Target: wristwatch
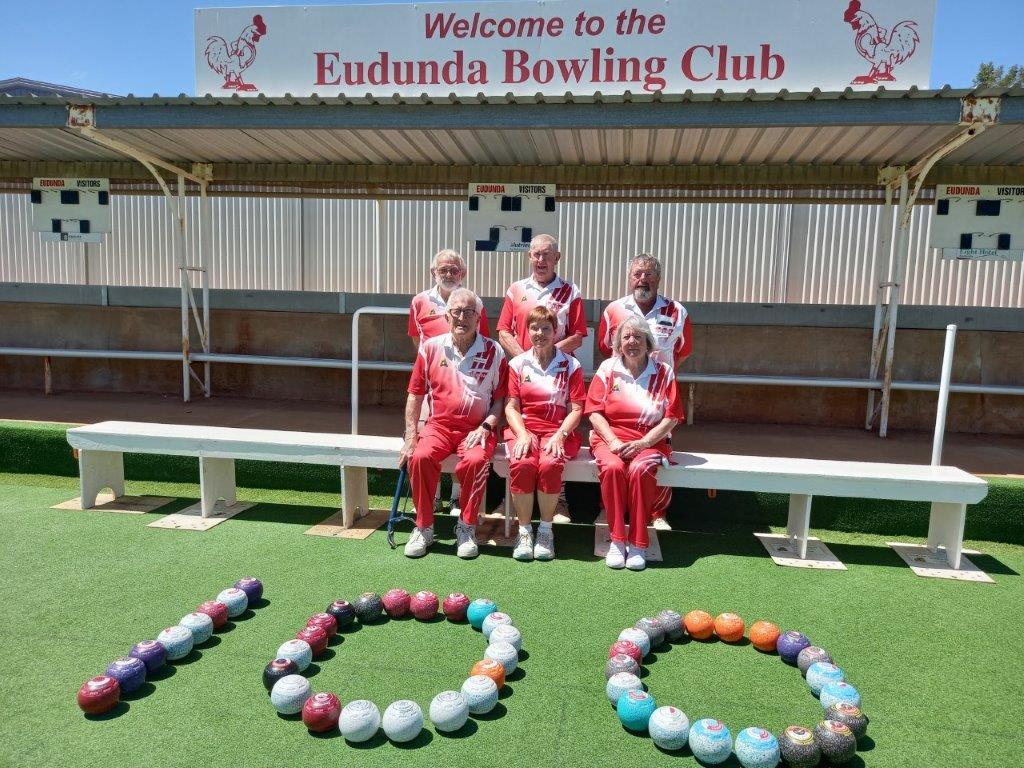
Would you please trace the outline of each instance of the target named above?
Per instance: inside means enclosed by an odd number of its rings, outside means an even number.
[[[480,426],[488,432],[491,432],[493,428],[492,427],[488,422],[484,421],[483,421]]]

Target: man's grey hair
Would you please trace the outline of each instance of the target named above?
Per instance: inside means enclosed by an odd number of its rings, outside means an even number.
[[[628,266],[628,273],[631,273],[635,264],[642,263],[651,264],[656,277],[660,279],[662,275],[662,264],[660,258],[648,253],[641,253],[629,259]]]
[[[435,254],[431,262],[431,269],[437,268],[441,260],[452,260],[456,261],[463,272],[467,271],[466,263],[460,253],[452,249],[442,249]]]
[[[614,333],[612,345],[612,352],[614,356],[621,356],[621,341],[624,334],[629,330],[634,330],[642,333],[646,341],[646,345],[648,354],[656,348],[656,343],[652,333],[646,321],[634,315],[632,315],[620,324]]]
[[[530,244],[531,250],[535,244],[549,244],[555,251],[559,251],[559,245],[557,240],[554,236],[547,234],[538,234],[531,239]]]
[[[459,299],[470,299],[475,306],[478,312],[482,307],[482,300],[471,290],[464,287],[459,287],[452,290],[446,302],[446,308],[450,309],[454,302]]]

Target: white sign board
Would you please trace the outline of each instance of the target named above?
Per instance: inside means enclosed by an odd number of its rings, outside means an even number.
[[[110,232],[112,225],[109,186],[109,179],[103,178],[34,178],[31,191],[32,215],[32,230],[40,233],[44,241],[101,242],[101,234]]]
[[[929,246],[941,249],[943,258],[969,260],[1024,260],[1024,185],[995,185],[945,184],[937,186],[931,226]]]
[[[463,218],[463,241],[472,241],[474,251],[528,251],[531,239],[536,235],[549,234],[557,239],[558,220],[555,184],[490,183],[471,183],[468,188],[468,196]]]
[[[548,2],[457,2],[416,4],[291,6],[197,9],[195,13],[195,65],[197,94],[336,95],[505,95],[668,92],[761,91],[862,88],[928,87],[936,0],[728,0],[638,0],[629,4],[611,0],[552,0]]]

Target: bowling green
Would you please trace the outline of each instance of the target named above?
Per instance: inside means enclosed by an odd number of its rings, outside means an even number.
[[[662,609],[738,612],[749,624],[760,618],[803,632],[830,652],[862,695],[871,728],[853,766],[1003,766],[1019,764],[1019,728],[1024,719],[1024,580],[1024,480],[994,479],[988,500],[968,512],[969,559],[995,579],[994,585],[917,578],[884,542],[921,539],[928,523],[924,505],[816,499],[815,531],[849,569],[836,572],[777,567],[752,533],[785,529],[786,499],[775,495],[677,492],[670,518],[677,531],[659,535],[666,560],[642,573],[612,572],[593,556],[593,528],[587,524],[556,526],[557,559],[549,563],[515,563],[508,549],[484,547],[477,561],[460,561],[454,554],[451,517],[438,518],[440,541],[426,558],[414,562],[389,549],[381,531],[362,541],[305,536],[304,531],[332,514],[338,478],[320,468],[239,465],[240,497],[257,505],[205,533],[155,529],[148,524],[198,498],[194,462],[128,456],[128,493],[173,496],[172,504],[148,515],[51,509],[77,495],[75,468],[59,427],[5,427],[0,465],[0,522],[4,535],[0,645],[5,654],[0,725],[0,766],[144,766],[423,765],[553,766],[698,765],[689,752],[661,753],[646,736],[624,732],[605,698],[603,668],[608,648],[623,627]],[[333,600],[396,587],[492,597],[521,627],[526,654],[495,710],[450,738],[427,728],[418,740],[400,748],[379,737],[367,745],[350,746],[336,734],[314,737],[297,720],[280,717],[270,705],[260,674],[278,646]],[[646,663],[644,680],[659,705],[676,705],[692,718],[719,717],[733,731],[757,725],[777,733],[789,724],[814,725],[823,712],[795,669],[746,645],[686,642],[659,649]],[[313,690],[334,691],[344,702],[367,697],[383,708],[396,699],[411,698],[426,709],[434,693],[458,687],[486,648],[482,636],[464,624],[389,621],[349,632],[310,668]],[[89,720],[76,708],[75,693],[82,682],[245,574],[262,579],[267,600],[103,717]],[[570,490],[570,501],[586,521],[596,514],[596,499],[587,488]],[[383,473],[372,478],[382,507],[393,478]]]

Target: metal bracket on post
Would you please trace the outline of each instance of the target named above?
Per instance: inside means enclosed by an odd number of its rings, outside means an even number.
[[[927,175],[936,163],[979,135],[989,126],[998,122],[1001,103],[1000,98],[981,98],[970,96],[961,101],[960,129],[920,158],[909,167],[886,167],[880,169],[878,179],[886,188],[886,215],[882,233],[886,268],[883,272],[880,263],[875,272],[878,279],[869,376],[874,381],[882,368],[881,403],[876,408],[874,391],[869,391],[865,428],[872,429],[877,418],[879,426],[879,437],[886,437],[891,399],[895,337],[901,287],[904,280],[909,246],[909,233],[914,207]],[[892,224],[893,191],[899,187],[896,247],[890,256],[888,246]]]
[[[174,233],[174,245],[180,276],[182,332],[182,367],[183,401],[190,401],[190,379],[194,378],[203,390],[205,395],[209,397],[209,363],[205,362],[205,376],[201,381],[192,370],[190,360],[190,335],[189,306],[192,311],[204,352],[210,353],[209,334],[207,254],[209,240],[207,236],[200,248],[200,267],[190,266],[187,262],[185,240],[187,233],[187,204],[185,184],[187,180],[199,185],[201,196],[206,199],[207,184],[212,180],[212,165],[194,163],[190,172],[133,145],[106,135],[97,129],[94,105],[68,105],[66,129],[95,143],[123,154],[141,163],[159,184],[175,224]],[[197,271],[202,273],[204,312],[200,319],[188,272]],[[158,168],[174,174],[177,179],[177,195],[173,194]],[[203,224],[208,226],[207,210],[203,210]]]

